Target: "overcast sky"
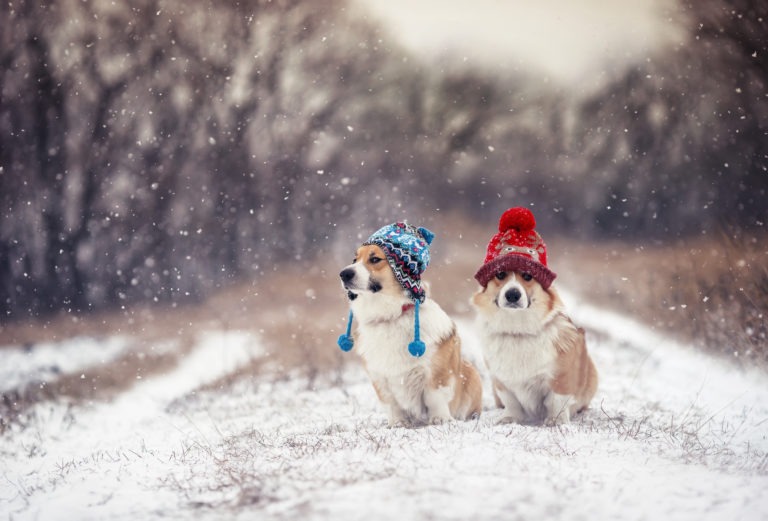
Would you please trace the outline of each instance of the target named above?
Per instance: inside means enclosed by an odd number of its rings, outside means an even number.
[[[654,46],[666,44],[676,37],[675,26],[658,6],[671,4],[671,0],[354,0],[370,9],[374,17],[385,22],[394,36],[408,47],[427,57],[448,56],[481,65],[538,72],[556,82],[568,83],[577,80],[599,80],[602,72],[618,63],[633,59],[643,59]]]

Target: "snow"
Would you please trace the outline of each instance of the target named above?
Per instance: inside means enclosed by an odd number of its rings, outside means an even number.
[[[265,354],[257,338],[241,331],[213,332],[200,338],[193,350],[169,373],[142,380],[111,402],[91,404],[45,403],[35,405],[33,421],[0,436],[0,513],[9,519],[331,519],[474,519],[481,518],[741,520],[768,519],[768,439],[768,394],[763,373],[741,373],[723,362],[677,344],[623,316],[593,307],[566,293],[565,299],[577,321],[587,328],[589,347],[601,375],[601,386],[590,410],[566,427],[495,425],[490,394],[486,393],[486,410],[479,420],[413,429],[390,429],[363,370],[355,363],[347,364],[341,375],[328,375],[310,381],[296,373],[280,374],[265,362],[256,374],[215,386],[219,380]],[[478,344],[470,320],[457,322],[468,354],[476,357]]]
[[[86,371],[98,365],[105,365],[127,351],[128,343],[124,337],[111,337],[103,341],[85,337],[78,337],[59,343],[43,343],[27,347],[19,346],[11,346],[3,348],[2,355],[3,363],[0,367],[0,393],[31,382],[49,382],[56,379],[62,374],[74,374],[81,371]]]

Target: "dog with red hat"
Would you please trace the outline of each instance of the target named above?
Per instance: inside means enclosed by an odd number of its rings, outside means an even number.
[[[556,274],[548,267],[546,245],[536,230],[534,214],[527,208],[515,207],[504,212],[500,219],[498,231],[489,242],[483,264],[476,272],[475,278],[481,287],[471,300],[477,312],[477,321],[484,357],[491,375],[496,404],[504,409],[498,422],[563,424],[569,422],[573,416],[587,408],[597,389],[597,371],[587,351],[584,330],[576,326],[566,312],[565,307],[553,284]]]

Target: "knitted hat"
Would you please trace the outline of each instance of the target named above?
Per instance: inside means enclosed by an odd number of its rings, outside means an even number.
[[[419,306],[425,300],[425,293],[421,285],[421,275],[430,262],[429,246],[434,238],[434,234],[426,228],[413,226],[403,222],[398,222],[383,227],[369,237],[362,245],[376,245],[381,248],[399,283],[414,302],[414,341],[409,344],[408,349],[413,356],[419,357],[424,354],[426,346],[420,339]],[[352,349],[354,343],[351,334],[351,326],[354,316],[350,309],[346,333],[340,336],[337,343],[344,352]],[[404,313],[411,306],[403,306]]]
[[[547,268],[546,246],[541,237],[534,229],[536,224],[535,219],[531,211],[522,207],[514,207],[504,212],[499,221],[499,232],[492,237],[488,245],[484,263],[475,275],[475,279],[484,287],[498,272],[517,271],[523,271],[528,273],[547,290],[557,275]]]
[[[421,286],[421,275],[428,265],[430,260],[429,247],[434,237],[432,232],[422,227],[417,228],[406,223],[398,222],[383,227],[369,237],[364,245],[376,245],[382,248],[389,263],[393,270],[397,280],[404,289],[409,292],[410,298],[415,301],[424,302],[425,294]]]

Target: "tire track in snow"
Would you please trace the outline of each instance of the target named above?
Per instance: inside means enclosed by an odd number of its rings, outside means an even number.
[[[158,452],[159,447],[172,447],[185,436],[190,426],[167,425],[174,420],[164,412],[172,402],[239,369],[265,353],[255,337],[247,333],[236,331],[204,333],[191,352],[182,358],[174,370],[144,380],[117,396],[113,401],[92,406],[80,405],[75,413],[62,404],[50,403],[37,404],[34,408],[38,416],[37,426],[45,428],[45,432],[27,432],[32,429],[14,433],[29,453],[27,458],[19,457],[12,446],[0,445],[0,459],[12,462],[7,466],[0,467],[0,505],[6,501],[14,506],[14,519],[25,517],[55,519],[60,512],[66,512],[68,518],[89,518],[88,507],[101,502],[110,501],[118,492],[124,507],[130,510],[133,499],[149,492],[173,504],[177,498],[155,491],[152,484],[125,478],[135,473],[136,464],[143,468],[142,460],[168,459],[169,455]],[[100,473],[99,469],[104,463],[120,461],[119,473]]]
[[[50,383],[64,376],[90,370],[94,367],[106,365],[125,353],[131,347],[128,338],[117,336],[102,340],[84,337],[78,337],[58,343],[46,342],[23,347],[19,346],[2,347],[0,354],[4,363],[0,367],[0,393],[4,393],[32,382],[39,383]]]
[[[693,406],[704,407],[717,416],[741,415],[740,407],[748,407],[754,403],[768,404],[768,388],[765,384],[765,373],[759,370],[744,370],[722,359],[658,333],[641,323],[623,315],[593,306],[573,294],[560,290],[576,323],[590,332],[603,334],[613,343],[628,351],[628,360],[634,367],[632,378],[640,393],[645,389],[649,396],[657,397],[657,386],[665,389],[664,403],[667,407],[674,406],[683,414]],[[768,444],[762,443],[762,447],[768,451]],[[612,364],[616,362],[611,357],[607,361]],[[759,421],[768,421],[768,417],[764,417]],[[612,370],[609,365],[605,370]],[[600,353],[604,356],[611,353]]]

